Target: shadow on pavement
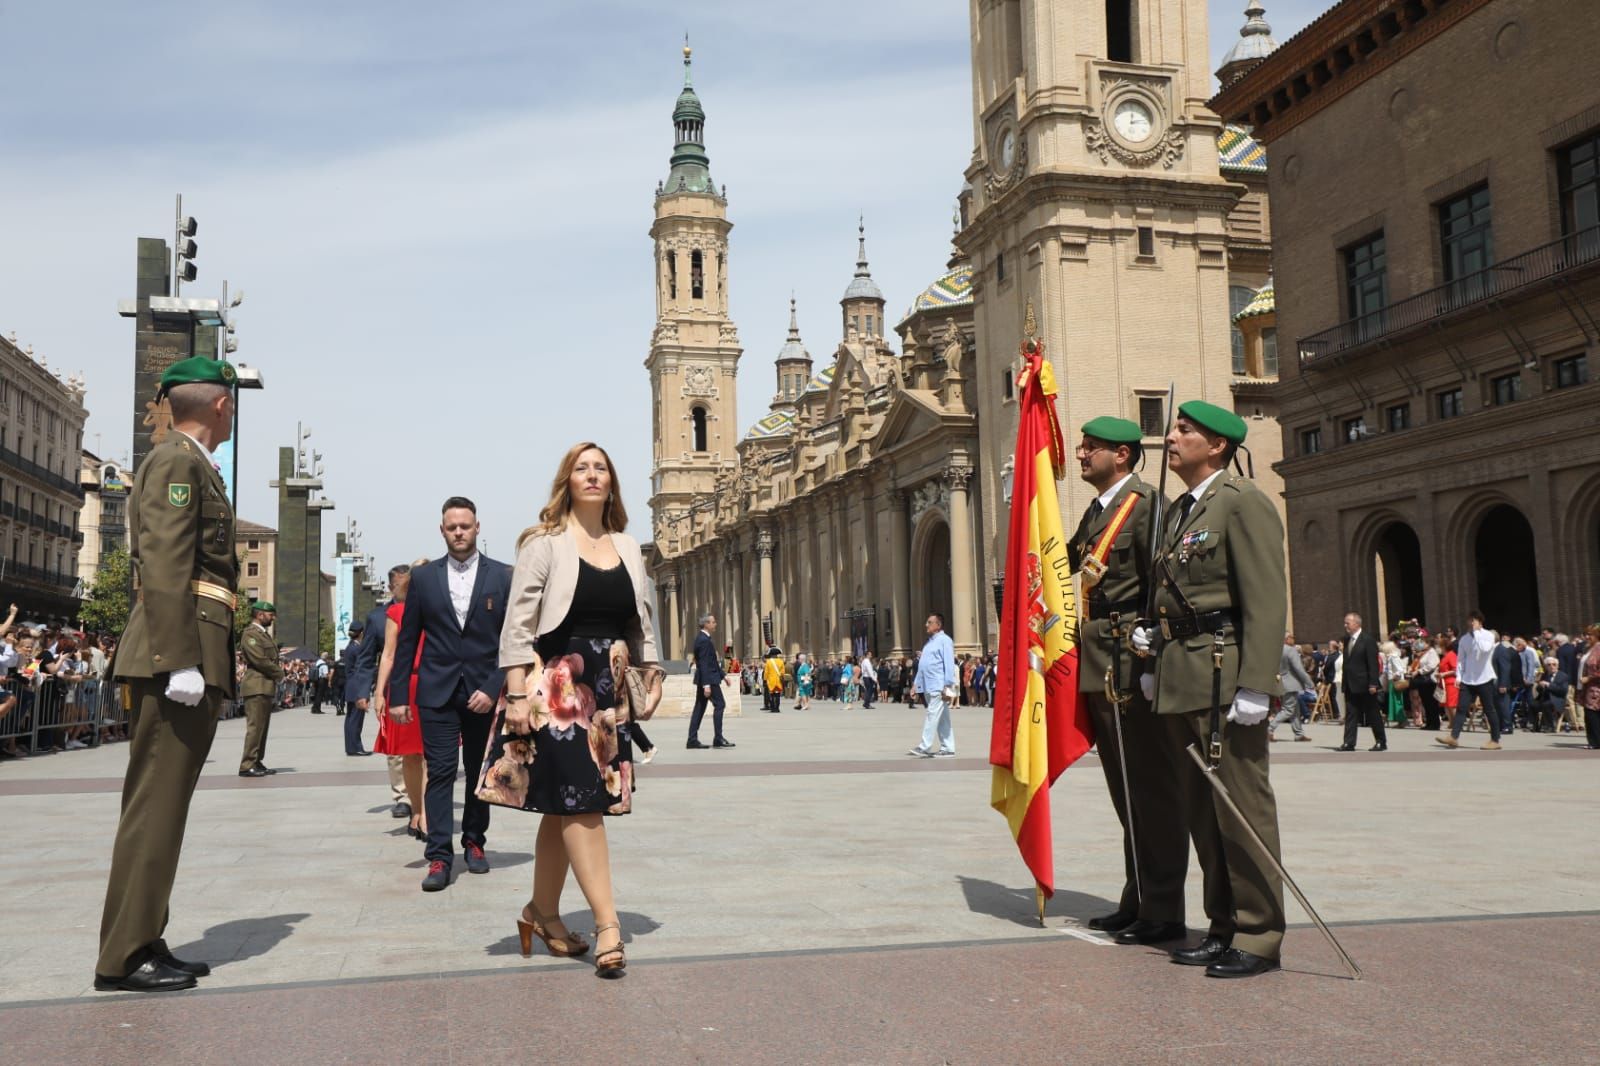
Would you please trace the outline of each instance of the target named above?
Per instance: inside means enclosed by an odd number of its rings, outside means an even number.
[[[215,967],[266,954],[293,933],[295,924],[311,916],[307,913],[294,913],[225,922],[208,928],[199,940],[172,949],[174,955],[188,960],[209,962]]]
[[[619,911],[618,915],[625,944],[641,936],[646,936],[660,928],[662,924],[639,912]],[[563,913],[563,921],[569,931],[578,932],[587,940],[593,941],[593,916],[589,910]],[[485,954],[491,956],[513,956],[520,955],[519,937],[515,933],[485,947]],[[533,955],[548,954],[542,944],[535,939],[533,946]]]
[[[958,880],[970,911],[1010,921],[1016,924],[1035,928],[1039,926],[1035,893],[1032,888],[1011,888],[992,881],[958,875]],[[1067,916],[1081,920],[1115,910],[1115,904],[1095,895],[1069,891],[1057,891],[1047,904],[1046,915]]]

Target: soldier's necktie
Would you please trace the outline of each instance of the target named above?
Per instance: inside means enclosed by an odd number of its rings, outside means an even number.
[[[1089,517],[1091,522],[1097,519],[1104,511],[1104,507],[1100,499],[1096,498],[1091,504],[1089,511]]]

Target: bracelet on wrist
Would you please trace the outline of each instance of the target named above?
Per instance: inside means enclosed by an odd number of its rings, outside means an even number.
[[[522,693],[507,693],[505,698],[509,701],[524,699],[528,698],[528,694],[524,692]]]

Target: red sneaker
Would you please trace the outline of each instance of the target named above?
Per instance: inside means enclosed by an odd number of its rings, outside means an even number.
[[[465,859],[469,872],[475,874],[486,874],[490,868],[481,845],[469,842],[464,845]]]
[[[433,892],[440,891],[448,887],[450,883],[451,868],[449,864],[441,860],[434,860],[430,864],[428,873],[421,885],[422,890],[426,892]]]

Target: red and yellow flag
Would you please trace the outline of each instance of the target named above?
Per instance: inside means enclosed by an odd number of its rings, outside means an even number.
[[[1086,702],[1079,699],[1076,600],[1056,490],[1065,462],[1064,444],[1054,405],[1056,389],[1052,369],[1038,340],[1028,340],[1021,349],[1026,365],[1018,379],[1019,425],[1016,445],[991,741],[992,807],[1004,814],[1023,859],[1036,881],[1040,913],[1054,886],[1049,788],[1061,773],[1093,744],[1093,729]]]

